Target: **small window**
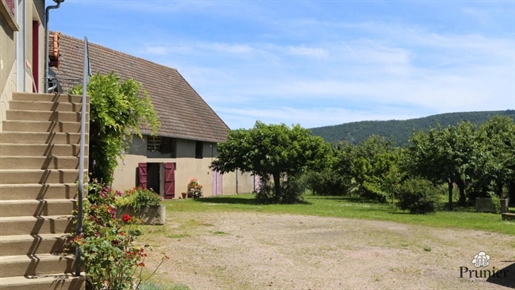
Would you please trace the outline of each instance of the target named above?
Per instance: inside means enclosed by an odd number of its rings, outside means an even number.
[[[203,142],[199,141],[196,141],[195,156],[195,158],[200,159],[204,158],[203,157]]]
[[[147,151],[150,152],[158,152],[160,148],[161,144],[161,137],[157,136],[148,136],[147,141]]]
[[[160,145],[159,152],[166,154],[170,154],[169,158],[176,158],[177,154],[177,139],[175,138],[162,137],[161,143]]]

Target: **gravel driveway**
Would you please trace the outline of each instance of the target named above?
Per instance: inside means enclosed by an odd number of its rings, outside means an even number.
[[[149,228],[143,239],[153,245],[155,254],[146,261],[151,270],[157,263],[159,252],[165,252],[171,258],[156,273],[156,280],[172,280],[176,283],[187,285],[191,289],[506,289],[515,288],[515,237],[482,231],[451,229],[437,229],[430,227],[389,222],[293,215],[249,213],[178,213],[168,215],[167,226]],[[488,266],[476,268],[472,261],[479,252],[485,252],[490,258]],[[494,272],[499,278],[486,278]]]

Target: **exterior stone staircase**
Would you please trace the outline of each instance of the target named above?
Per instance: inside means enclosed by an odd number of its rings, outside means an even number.
[[[15,93],[9,106],[0,136],[0,290],[33,289],[84,289],[85,281],[83,276],[75,277],[75,261],[73,253],[66,253],[64,247],[66,241],[74,230],[71,213],[76,204],[79,164],[81,104],[81,96],[43,94]],[[86,133],[86,147],[89,141]]]

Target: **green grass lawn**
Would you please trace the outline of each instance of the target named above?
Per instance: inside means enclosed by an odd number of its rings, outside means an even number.
[[[305,203],[290,205],[264,205],[256,204],[252,194],[241,194],[235,195],[204,198],[197,200],[190,199],[167,201],[165,204],[169,213],[191,211],[216,212],[240,211],[280,214],[291,214],[347,218],[390,221],[409,224],[416,224],[442,228],[458,228],[480,230],[515,235],[515,221],[503,221],[500,214],[484,213],[477,213],[469,208],[459,208],[453,212],[440,210],[433,214],[415,215],[395,209],[390,205],[365,200],[358,198],[334,196],[321,196],[309,194],[305,195]]]

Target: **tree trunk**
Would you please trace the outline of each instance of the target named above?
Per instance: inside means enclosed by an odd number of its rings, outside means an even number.
[[[509,205],[511,206],[515,206],[515,181],[510,181],[509,186],[509,191],[508,196],[510,200],[509,201]]]
[[[453,184],[451,180],[449,178],[448,183],[448,207],[451,212],[453,209]]]
[[[277,202],[280,201],[281,191],[280,177],[280,173],[273,173],[274,185],[275,190],[274,194]]]
[[[466,204],[465,185],[464,181],[460,179],[457,180],[457,185],[459,189],[459,199],[458,204],[461,206],[467,205]]]

